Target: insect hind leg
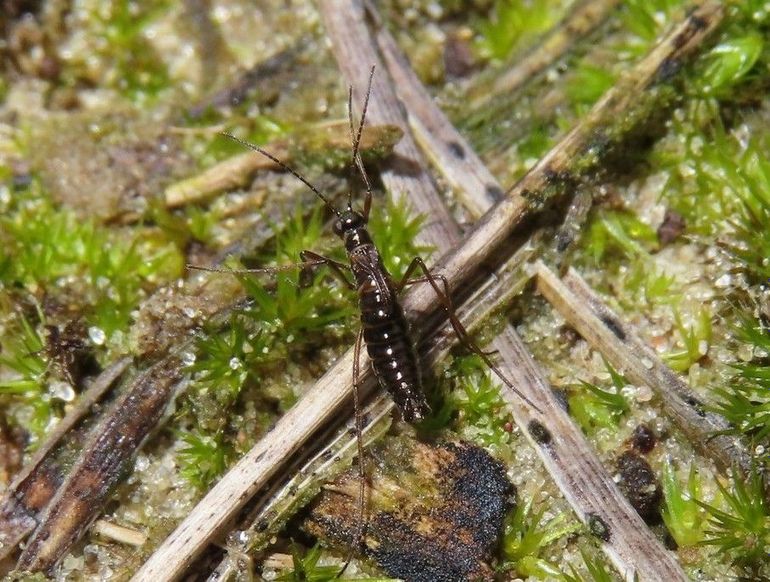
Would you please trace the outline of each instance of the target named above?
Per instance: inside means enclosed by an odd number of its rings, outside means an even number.
[[[367,525],[366,502],[366,469],[363,442],[363,421],[361,414],[359,387],[360,369],[360,357],[363,340],[363,328],[358,332],[354,348],[353,373],[353,396],[356,438],[358,457],[357,461],[359,476],[358,505],[358,523],[353,535],[351,548],[343,566],[334,578],[340,578],[349,565],[356,550],[364,550],[364,541]]]
[[[396,287],[398,291],[409,285],[426,282],[430,284],[447,316],[449,321],[459,340],[466,348],[480,357],[484,362],[504,384],[538,412],[543,412],[540,408],[519,390],[513,384],[496,364],[488,357],[496,352],[484,352],[471,337],[457,315],[449,290],[449,285],[445,276],[432,274],[423,260],[419,257],[415,257],[407,268],[403,277]],[[411,274],[418,269],[422,270],[424,277],[410,279]],[[437,280],[441,280],[444,287],[443,291],[439,286]]]

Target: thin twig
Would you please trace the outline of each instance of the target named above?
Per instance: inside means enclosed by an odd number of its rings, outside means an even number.
[[[244,185],[250,176],[258,170],[276,168],[276,164],[255,152],[248,152],[234,156],[222,161],[194,176],[183,179],[169,186],[164,193],[165,205],[170,208],[175,208],[203,201],[218,193]],[[281,142],[268,145],[272,151],[276,151],[279,156],[286,157],[287,143]]]
[[[635,383],[648,386],[654,390],[667,414],[693,445],[702,455],[715,461],[722,471],[737,467],[745,471],[750,470],[751,460],[737,437],[715,434],[728,428],[726,421],[718,415],[707,410],[681,378],[665,365],[658,356],[611,311],[571,267],[561,281],[543,262],[536,265],[539,290],[566,320],[572,326],[619,371]]]
[[[577,40],[588,34],[601,24],[618,5],[620,0],[585,0],[570,11],[562,21],[544,38],[542,42],[509,69],[497,77],[490,87],[485,85],[472,93],[471,107],[477,110],[497,95],[514,93],[527,82],[541,73],[563,56]],[[479,93],[483,88],[483,94]]]
[[[713,1],[699,6],[657,46],[593,108],[585,120],[556,145],[510,192],[483,217],[464,243],[441,259],[436,273],[446,276],[452,288],[460,286],[472,276],[483,261],[500,253],[500,248],[526,215],[540,208],[543,200],[553,195],[560,177],[587,170],[597,164],[609,142],[622,136],[630,126],[644,118],[656,101],[655,83],[664,72],[670,76],[672,66],[695,48],[717,25],[723,17],[723,7]],[[135,581],[156,582],[178,579],[210,541],[223,532],[244,505],[316,431],[337,414],[351,399],[352,348],[279,420],[267,438],[261,440],[221,479],[135,575]],[[421,321],[438,309],[432,291],[416,286],[404,299],[403,303],[412,321]],[[373,380],[368,366],[361,364],[361,388],[371,388]],[[374,95],[380,90],[375,78]],[[421,168],[408,168],[421,173]]]

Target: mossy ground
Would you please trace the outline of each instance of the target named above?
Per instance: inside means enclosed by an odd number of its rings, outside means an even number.
[[[0,15],[6,38],[0,93],[0,400],[3,438],[11,448],[32,452],[74,400],[81,376],[67,367],[67,348],[104,365],[125,352],[147,362],[157,355],[140,323],[174,310],[199,309],[179,296],[197,297],[201,283],[184,272],[185,262],[199,263],[235,245],[245,264],[293,263],[303,247],[341,256],[316,205],[304,203],[274,213],[274,197],[295,197],[299,187],[284,175],[267,175],[208,204],[169,212],[161,203],[165,186],[240,150],[215,132],[225,126],[260,144],[320,121],[344,118],[346,97],[311,3],[225,1],[206,12],[199,3],[79,1],[66,9],[54,1]],[[541,298],[528,293],[512,307],[520,332],[608,466],[639,424],[650,426],[660,441],[647,458],[666,494],[658,534],[673,541],[686,571],[701,580],[770,577],[770,513],[761,480],[770,448],[770,167],[767,163],[770,62],[767,34],[770,17],[765,1],[729,2],[729,18],[714,40],[677,81],[664,113],[594,178],[596,203],[568,260],[713,409],[722,412],[755,454],[755,477],[724,478],[674,429],[647,387],[630,385],[556,317]],[[355,337],[353,300],[330,278],[317,273],[309,286],[290,270],[273,281],[243,279],[243,290],[225,283],[217,296],[223,306],[247,294],[254,302],[219,326],[204,326],[188,355],[190,383],[164,427],[145,445],[108,518],[161,539],[233,460],[246,450]],[[682,13],[684,2],[627,0],[589,40],[578,43],[558,64],[513,96],[500,96],[481,112],[464,110],[464,96],[538,43],[539,36],[567,12],[570,2],[498,0],[430,2],[391,0],[380,6],[423,80],[429,84],[503,184],[521,176]],[[498,566],[503,575],[536,579],[601,580],[617,578],[515,427],[486,373],[475,359],[458,356],[438,373],[441,398],[425,428],[437,437],[469,439],[505,462],[522,502],[508,520]],[[93,537],[66,559],[60,576],[124,577],[150,549],[132,550]],[[240,71],[302,41],[311,43],[259,88],[233,106],[189,107],[231,83]],[[411,244],[420,223],[377,198],[372,228],[395,274],[418,249]],[[345,174],[326,175],[324,159],[304,159],[303,171],[337,189]],[[453,78],[446,47],[450,44],[468,59],[463,79]],[[303,555],[306,579],[325,579],[322,572],[317,549]],[[51,332],[75,323],[76,341],[56,344]],[[19,468],[9,455],[5,476]]]

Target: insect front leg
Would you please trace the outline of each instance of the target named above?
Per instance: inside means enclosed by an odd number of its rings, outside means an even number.
[[[447,316],[447,317],[459,340],[466,348],[480,357],[485,363],[505,385],[536,410],[542,412],[540,408],[516,388],[495,363],[489,357],[492,353],[483,351],[470,336],[458,317],[450,294],[448,280],[442,275],[433,275],[420,257],[415,257],[408,267],[402,279],[397,286],[398,291],[409,285],[425,282],[430,284]],[[419,278],[409,279],[410,275],[419,268],[425,276]],[[436,280],[441,280],[444,287],[443,291]]]
[[[347,287],[352,290],[355,290],[355,285],[348,278],[346,273],[350,271],[350,266],[308,250],[304,250],[300,254],[302,270],[300,277],[301,282],[307,274],[305,273],[310,273],[312,268],[321,265],[326,265],[339,280]]]

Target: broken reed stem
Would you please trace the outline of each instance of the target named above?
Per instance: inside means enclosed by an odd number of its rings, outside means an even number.
[[[93,405],[100,400],[131,363],[131,358],[127,357],[119,360],[106,368],[80,396],[75,405],[56,426],[42,445],[18,473],[0,500],[0,561],[11,554],[19,544],[37,525],[37,509],[44,501],[43,496],[52,495],[51,484],[56,480],[50,473],[51,469],[42,464],[61,443],[63,437],[84,417],[90,412]]]
[[[91,407],[101,399],[114,383],[125,371],[133,360],[129,357],[124,357],[113,363],[101,372],[93,382],[79,397],[76,403],[58,423],[51,433],[47,437],[44,443],[17,474],[9,488],[10,491],[15,491],[23,481],[27,479],[30,475],[59,443],[65,434],[71,429],[85,416],[91,412]]]
[[[538,289],[576,331],[590,344],[604,355],[612,366],[634,383],[648,386],[654,390],[666,413],[699,453],[715,462],[722,472],[737,467],[746,472],[750,470],[751,461],[738,437],[715,434],[728,428],[726,421],[718,415],[708,411],[681,378],[665,365],[652,349],[648,346],[606,306],[574,269],[570,268],[562,280],[541,262],[534,267],[538,278]]]
[[[553,64],[564,55],[576,41],[588,34],[605,21],[608,16],[619,4],[619,0],[585,0],[570,11],[562,21],[546,35],[543,41],[511,67],[497,77],[490,86],[484,85],[471,93],[471,109],[478,109],[498,95],[513,93]]]
[[[246,152],[229,158],[220,162],[196,175],[177,182],[169,186],[164,193],[165,204],[169,208],[175,208],[203,201],[218,193],[243,186],[252,174],[261,169],[273,169],[277,167],[275,163],[256,152]],[[276,156],[287,158],[287,149],[286,142],[272,143],[268,146],[271,152],[276,152]]]
[[[221,192],[244,186],[252,175],[259,170],[278,169],[278,165],[258,152],[248,151],[224,160],[191,177],[179,181],[171,185],[165,191],[164,196],[166,207],[173,208],[204,201]],[[336,151],[344,155],[349,149],[349,135],[347,122],[336,121],[319,125],[314,128],[305,129],[299,134],[273,141],[263,147],[277,158],[291,165],[295,158],[313,154],[329,156],[329,151]],[[360,150],[363,155],[375,149],[388,152],[401,135],[391,127],[371,126],[362,137]]]
[[[665,578],[685,581],[687,577],[673,556],[650,531],[620,491],[583,434],[557,399],[543,372],[528,351],[511,324],[506,324],[502,332],[491,342],[505,373],[528,399],[536,402],[544,412],[540,413],[523,404],[519,396],[493,376],[523,433],[527,436],[554,481],[579,518],[591,529],[593,521],[612,525],[612,535],[603,540],[603,550],[627,580],[639,575],[643,579]],[[379,28],[377,37],[395,86],[409,113],[410,122],[420,143],[445,177],[461,192],[460,196],[471,213],[477,216],[492,205],[487,193],[500,187],[472,149],[438,108],[406,62],[392,37],[385,28]],[[505,272],[489,278],[483,295],[499,306],[517,278],[522,278],[516,267],[537,250],[523,247],[505,265]],[[483,318],[487,315],[489,304],[482,300],[472,315]],[[490,294],[491,288],[501,293]]]
[[[597,103],[585,119],[540,160],[516,186],[482,218],[463,244],[442,258],[435,272],[445,276],[453,290],[470,279],[483,261],[501,252],[501,246],[526,216],[542,207],[542,203],[554,194],[554,187],[567,176],[586,171],[597,164],[609,143],[621,136],[656,103],[655,81],[667,80],[676,69],[675,64],[698,45],[722,21],[724,9],[716,2],[705,2],[697,7],[613,88]],[[317,430],[336,415],[350,400],[353,352],[350,348],[276,424],[273,430],[259,442],[217,483],[179,526],[161,545],[133,578],[138,582],[158,582],[178,579],[212,539],[221,534],[245,504]],[[412,321],[420,321],[438,310],[432,289],[418,286],[404,298],[403,304]],[[370,390],[374,381],[369,367],[364,361],[361,368],[361,388]],[[330,12],[350,8],[338,2],[324,2],[320,5],[325,16],[335,16]],[[375,76],[373,93],[377,94],[383,81]],[[350,46],[354,53],[362,47]],[[435,227],[431,220],[426,228]]]

